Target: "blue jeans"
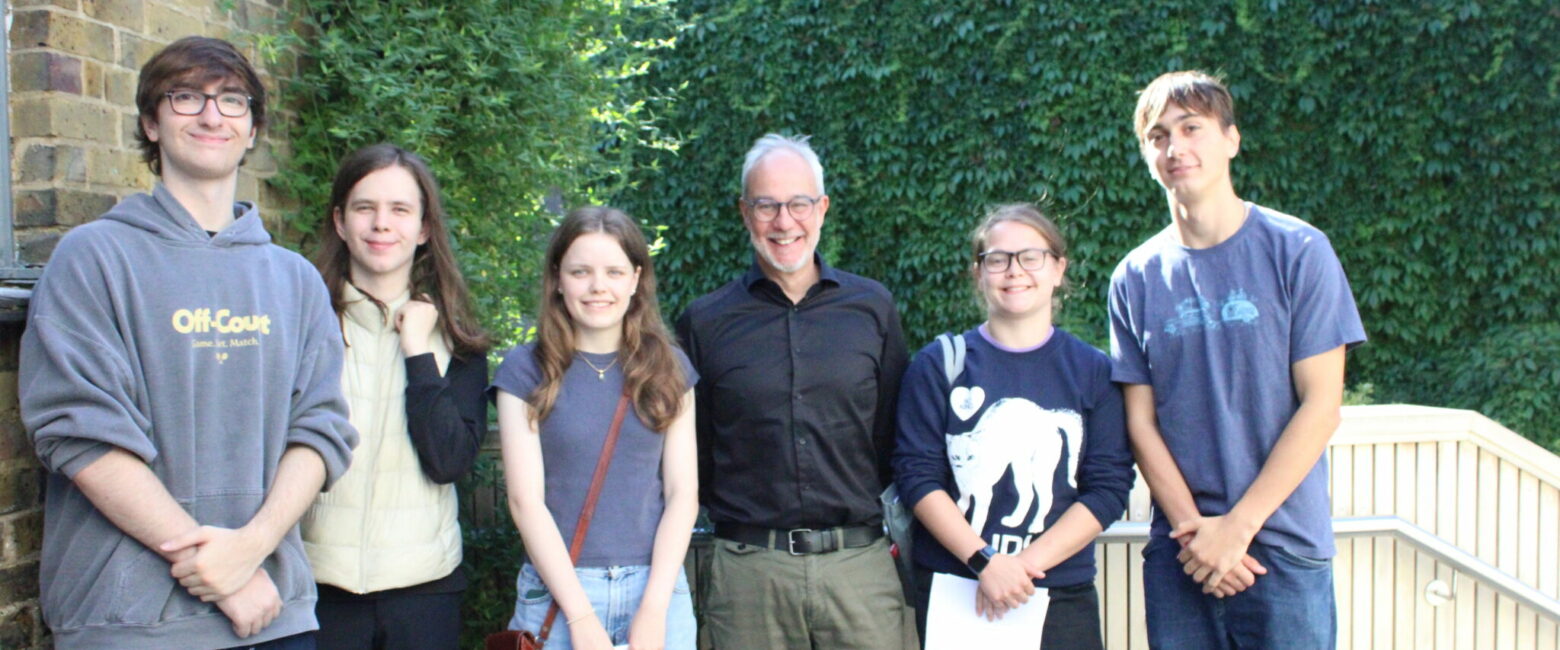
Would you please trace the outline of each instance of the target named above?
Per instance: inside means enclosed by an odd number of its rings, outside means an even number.
[[[574,569],[597,615],[614,645],[627,644],[630,625],[639,605],[648,582],[650,566],[582,567]],[[517,598],[515,612],[508,629],[538,632],[553,601],[551,594],[532,565],[526,562],[517,577]],[[696,627],[689,586],[684,572],[680,568],[667,611],[665,649],[670,650],[695,650],[697,637]],[[547,650],[570,650],[572,645],[564,614],[560,610],[546,644]]]
[[[1248,590],[1224,599],[1201,593],[1201,586],[1186,575],[1176,558],[1180,548],[1178,541],[1156,536],[1143,550],[1143,579],[1149,645],[1157,650],[1257,648],[1275,650],[1328,649],[1336,646],[1336,609],[1331,560],[1306,558],[1277,547],[1254,542],[1247,552],[1268,570]]]

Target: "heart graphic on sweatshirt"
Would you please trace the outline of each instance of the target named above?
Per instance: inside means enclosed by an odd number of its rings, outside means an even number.
[[[953,389],[950,394],[951,407],[960,420],[967,420],[977,412],[984,401],[984,390],[979,386],[968,388],[960,386]]]

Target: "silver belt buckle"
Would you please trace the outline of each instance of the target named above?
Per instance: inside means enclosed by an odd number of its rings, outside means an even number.
[[[787,531],[788,552],[794,556],[799,556],[804,554],[795,550],[796,542],[796,537],[797,533],[806,534],[814,532],[813,529],[800,528],[798,529],[792,529]]]

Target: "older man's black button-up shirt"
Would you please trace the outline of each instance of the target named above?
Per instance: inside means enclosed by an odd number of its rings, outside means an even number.
[[[899,317],[889,292],[880,283],[832,268],[816,256],[821,280],[796,304],[755,265],[742,277],[694,301],[676,322],[679,338],[700,377],[696,389],[701,499],[715,523],[735,523],[777,528],[816,528],[881,522],[878,495],[890,479],[889,458],[894,439],[895,401],[907,359]]]

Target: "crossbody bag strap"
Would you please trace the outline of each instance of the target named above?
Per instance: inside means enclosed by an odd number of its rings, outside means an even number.
[[[571,565],[577,563],[602,487],[629,404],[629,398],[626,393],[621,396],[598,461],[569,549]],[[550,607],[538,634],[538,641],[545,642],[560,610],[556,598]]]

